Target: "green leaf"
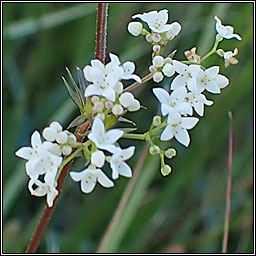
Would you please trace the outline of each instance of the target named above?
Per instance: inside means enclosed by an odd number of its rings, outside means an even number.
[[[68,126],[67,129],[68,129],[81,125],[86,119],[81,115],[78,116],[74,119],[72,121]]]

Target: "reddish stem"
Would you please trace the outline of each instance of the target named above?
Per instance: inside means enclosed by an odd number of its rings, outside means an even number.
[[[40,243],[43,234],[52,215],[56,205],[65,180],[66,176],[73,161],[72,160],[64,166],[62,171],[59,177],[58,182],[57,189],[59,192],[57,196],[54,201],[53,205],[50,209],[47,205],[46,207],[30,243],[27,248],[26,253],[35,253]],[[97,24],[96,45],[96,59],[99,59],[103,63],[105,63],[106,51],[106,41],[107,21],[107,17],[108,3],[99,3],[98,6]],[[86,121],[85,123],[78,127],[75,133],[76,137],[77,137],[77,141],[82,142],[84,138],[84,133],[88,130],[90,126],[90,122]],[[73,149],[72,154],[76,149]]]
[[[106,43],[107,27],[107,23],[108,7],[108,3],[99,3],[98,6],[97,24],[96,41],[96,59],[98,59],[103,63],[105,64],[106,52]]]

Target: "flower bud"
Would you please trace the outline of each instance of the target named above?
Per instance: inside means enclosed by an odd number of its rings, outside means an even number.
[[[117,105],[114,105],[112,109],[112,113],[117,116],[124,114],[123,113],[123,107],[119,104],[115,104]]]
[[[64,132],[59,132],[56,137],[56,141],[60,144],[62,144],[66,143],[68,139],[68,135],[63,131]]]
[[[176,157],[176,150],[174,148],[170,148],[164,152],[165,156],[170,159],[174,157],[175,155]]]
[[[130,33],[134,36],[139,36],[141,34],[143,27],[141,23],[139,22],[130,22],[128,25],[128,29],[129,33]]]
[[[162,81],[164,77],[162,73],[160,72],[156,72],[153,76],[153,80],[158,83]]]
[[[70,146],[64,146],[62,149],[62,154],[66,156],[67,155],[71,154],[72,150],[72,147]]]
[[[103,103],[99,101],[97,103],[96,101],[93,107],[93,110],[95,113],[103,111],[104,107]]]
[[[223,39],[223,37],[219,34],[217,34],[216,37],[216,41],[221,42]]]
[[[43,134],[43,136],[47,141],[51,141],[51,142],[55,141],[57,135],[57,131],[53,128],[47,127],[43,130],[42,136]]]
[[[173,62],[172,63],[172,58],[168,57],[167,56],[164,60],[165,64],[166,63],[172,64]]]
[[[160,52],[161,48],[160,45],[157,44],[153,46],[153,51],[156,53]]]
[[[161,172],[163,176],[167,176],[169,173],[170,175],[170,173],[172,170],[170,166],[168,165],[163,165],[165,166],[161,168]]]
[[[62,131],[62,126],[56,121],[55,121],[50,124],[50,128],[54,129],[58,132]]]
[[[140,102],[138,100],[134,99],[132,103],[132,105],[131,103],[128,107],[128,111],[134,112],[139,110],[140,108]]]
[[[91,101],[93,104],[94,104],[99,101],[100,101],[100,98],[97,96],[92,96]]]
[[[152,145],[154,146],[150,146],[149,151],[150,154],[152,155],[156,155],[160,153],[160,148],[156,145]]]
[[[153,62],[153,66],[158,67],[156,68],[161,67],[162,67],[164,63],[164,58],[161,56],[155,56],[152,62]]]
[[[119,98],[119,101],[121,105],[125,108],[126,108],[131,105],[134,99],[134,98],[133,94],[129,92],[124,92],[126,93],[121,94]]]
[[[75,143],[77,140],[75,135],[71,133],[69,133],[68,136],[68,142],[71,143]]]
[[[220,57],[223,57],[225,53],[223,49],[219,49],[218,48],[217,53]]]
[[[149,68],[149,70],[152,74],[153,73],[157,71],[157,68],[154,66],[152,64]]]
[[[175,70],[173,66],[174,65],[172,65],[168,63],[166,64],[165,64],[162,70],[162,72],[163,72],[165,76],[170,77],[175,74]]]
[[[152,41],[152,35],[151,34],[147,34],[146,37],[145,37],[147,42],[151,43]]]
[[[157,115],[153,117],[153,125],[156,127],[160,125],[161,123],[161,117]]]
[[[99,150],[95,151],[91,154],[91,163],[95,165],[95,166],[100,168],[103,167],[103,166],[105,162],[105,156],[103,152]]]
[[[95,116],[101,119],[103,122],[105,119],[105,114],[103,113],[99,113]]]
[[[113,103],[109,101],[106,101],[105,104],[106,109],[110,110],[113,106]]]
[[[160,34],[156,33],[154,33],[152,38],[153,42],[157,43],[160,42],[161,38]]]

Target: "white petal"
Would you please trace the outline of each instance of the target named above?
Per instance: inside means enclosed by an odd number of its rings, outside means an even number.
[[[96,184],[97,179],[94,173],[93,173],[88,169],[87,168],[86,173],[84,177],[81,181],[81,189],[84,193],[88,193],[92,192]],[[95,169],[94,172],[96,171]]]
[[[229,83],[229,79],[223,75],[217,75],[216,79],[215,77],[215,82],[216,82],[220,89],[225,88]]]
[[[15,155],[19,157],[24,159],[29,160],[33,157],[33,149],[29,147],[24,147],[20,148],[17,152],[16,150]]]
[[[178,89],[177,88],[186,86],[187,84],[186,80],[184,76],[179,75],[175,77],[171,85],[171,89],[174,90]]]
[[[85,172],[86,170],[79,172],[70,172],[70,175],[73,180],[77,182],[83,179],[85,175]]]
[[[54,200],[57,196],[58,194],[58,190],[54,189],[56,188],[52,186],[52,187],[47,188],[49,189],[49,192],[47,194],[47,201],[48,207],[52,207],[53,205]]]
[[[132,173],[131,169],[129,165],[123,162],[120,162],[120,164],[118,170],[119,174],[125,177],[129,177],[128,178],[132,177]]]
[[[169,104],[170,100],[169,102],[170,97],[168,92],[165,90],[161,88],[155,88],[154,87],[153,92],[161,104],[165,104],[169,105]]]
[[[86,88],[84,96],[86,97],[94,95],[100,95],[102,94],[101,91],[98,86],[97,86],[93,84],[90,85]]]
[[[123,160],[121,161],[126,160],[127,160],[133,156],[135,150],[135,146],[131,146],[125,149],[122,149],[121,156],[119,157]]]
[[[110,53],[109,52],[109,56],[111,60],[111,61],[113,64],[114,65],[119,66],[121,64],[119,59],[117,55]]]
[[[59,169],[55,167],[55,168],[53,167],[48,170],[47,171],[44,177],[44,179],[45,183],[51,186],[53,186],[55,184],[55,180],[58,170]]]
[[[134,80],[139,83],[143,82],[142,81],[141,78],[137,75],[134,74],[130,75],[125,74],[125,75],[122,76],[122,79],[127,80],[133,79]]]
[[[124,72],[127,74],[132,74],[135,70],[135,64],[132,62],[128,61],[123,64]]]
[[[92,67],[88,65],[86,65],[83,70],[84,75],[86,80],[90,82],[92,81],[91,76],[91,71]]]
[[[189,65],[188,68],[189,72],[192,76],[193,78],[197,76],[199,71],[200,71],[200,66],[198,65]]]
[[[102,92],[102,96],[106,97],[108,99],[113,102],[115,101],[116,97],[115,90],[112,88],[106,88],[108,89],[104,89]]]
[[[91,60],[91,64],[93,69],[96,68],[103,72],[104,72],[105,67],[103,63],[99,60],[97,59],[93,59],[95,60]]]
[[[173,128],[169,125],[168,124],[164,130],[161,135],[160,140],[165,141],[171,140],[173,138],[174,134]]]
[[[167,115],[168,114],[173,110],[173,107],[170,106],[165,104],[161,104],[161,112],[163,116]]]
[[[40,134],[38,131],[34,131],[34,132],[31,137],[31,144],[33,148],[38,148],[42,143],[41,139]]]
[[[215,93],[216,94],[221,92],[220,89],[216,83],[217,82],[212,81],[209,83],[207,83],[206,88],[206,90],[212,93]]]
[[[175,60],[173,60],[173,66],[176,72],[180,74],[185,74],[188,70],[188,66],[185,64]]]
[[[171,125],[173,125],[178,124],[181,120],[181,115],[175,110],[174,110],[170,112],[167,119],[167,123]]]
[[[171,99],[175,99],[175,98],[184,100],[186,96],[187,92],[187,91],[186,87],[180,87],[176,89],[171,93]]]
[[[196,112],[201,116],[203,116],[204,112],[204,104],[200,102],[194,102],[193,106]]]
[[[199,120],[198,118],[192,117],[182,117],[181,124],[181,126],[185,128],[186,129],[191,129],[196,125]]]
[[[106,132],[106,134],[105,139],[106,137],[106,142],[110,144],[114,144],[117,140],[121,138],[124,132],[121,130],[116,129],[112,129]]]
[[[89,137],[92,132],[98,139],[99,138],[103,137],[105,134],[105,127],[103,122],[100,118],[96,117],[95,116],[93,123],[91,131],[91,132],[88,136],[90,140],[91,138]]]
[[[172,24],[171,22],[171,29],[175,36],[178,35],[181,29],[181,25],[177,22],[173,22]]]
[[[112,170],[112,179],[114,179],[114,180],[118,178],[119,176],[118,169],[117,169],[115,164],[111,161],[110,164],[110,166]]]
[[[95,174],[97,177],[98,181],[103,187],[107,187],[107,188],[115,186],[114,185],[114,184],[100,169],[96,169],[96,174]]]
[[[175,137],[178,141],[179,142],[187,147],[188,147],[188,146],[190,142],[190,138],[188,133],[186,129],[180,129],[175,133]]]
[[[205,73],[209,79],[214,79],[217,75],[219,72],[219,66],[213,66],[205,70]]]

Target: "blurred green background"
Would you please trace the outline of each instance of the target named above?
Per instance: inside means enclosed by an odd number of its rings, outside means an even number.
[[[191,144],[187,149],[173,140],[168,143],[163,143],[162,147],[167,148],[172,144],[177,150],[177,157],[168,161],[174,171],[168,177],[163,177],[160,173],[159,157],[147,157],[119,221],[104,250],[105,252],[126,253],[221,253],[225,208],[229,122],[227,113],[231,110],[233,114],[234,146],[230,225],[228,253],[252,253],[254,249],[253,242],[253,70],[253,3],[109,3],[107,46],[109,52],[118,54],[122,62],[130,60],[136,63],[136,73],[144,77],[148,72],[148,67],[151,63],[151,48],[143,37],[133,37],[127,31],[127,25],[132,15],[153,10],[169,9],[169,23],[176,21],[182,23],[182,31],[165,49],[164,56],[178,48],[175,58],[184,61],[184,51],[196,46],[198,54],[202,56],[212,47],[215,35],[215,15],[219,16],[225,25],[232,24],[235,28],[235,32],[242,36],[242,42],[232,39],[221,42],[219,46],[225,50],[239,49],[239,64],[225,68],[222,59],[216,55],[203,64],[207,67],[215,64],[220,65],[220,73],[230,78],[230,85],[222,91],[221,95],[207,94],[207,97],[215,102],[212,107],[206,107],[205,115],[191,132]],[[83,68],[95,55],[96,3],[14,3],[3,3],[3,225],[3,248],[6,253],[23,253],[34,231],[45,204],[45,198],[32,197],[27,188],[28,178],[25,173],[24,165],[25,161],[15,157],[14,153],[19,147],[30,145],[30,135],[36,128],[40,131],[52,121],[57,119],[65,128],[78,112],[69,97],[60,77],[66,76],[65,67],[69,67],[75,77],[76,66]],[[60,199],[38,249],[37,253],[87,253],[96,251],[128,183],[129,179],[121,177],[116,181],[114,189],[104,189],[98,185],[93,193],[86,195],[81,193],[79,185],[67,177]],[[147,109],[126,116],[137,123],[138,132],[144,132],[150,124],[153,116],[159,112],[159,105],[152,93],[152,88],[159,85],[149,82],[134,91],[135,95]],[[134,170],[141,156],[145,146],[143,142],[131,141],[122,139],[121,146],[136,145],[136,155],[128,162]],[[162,84],[166,89],[169,85],[171,80],[166,78]]]

